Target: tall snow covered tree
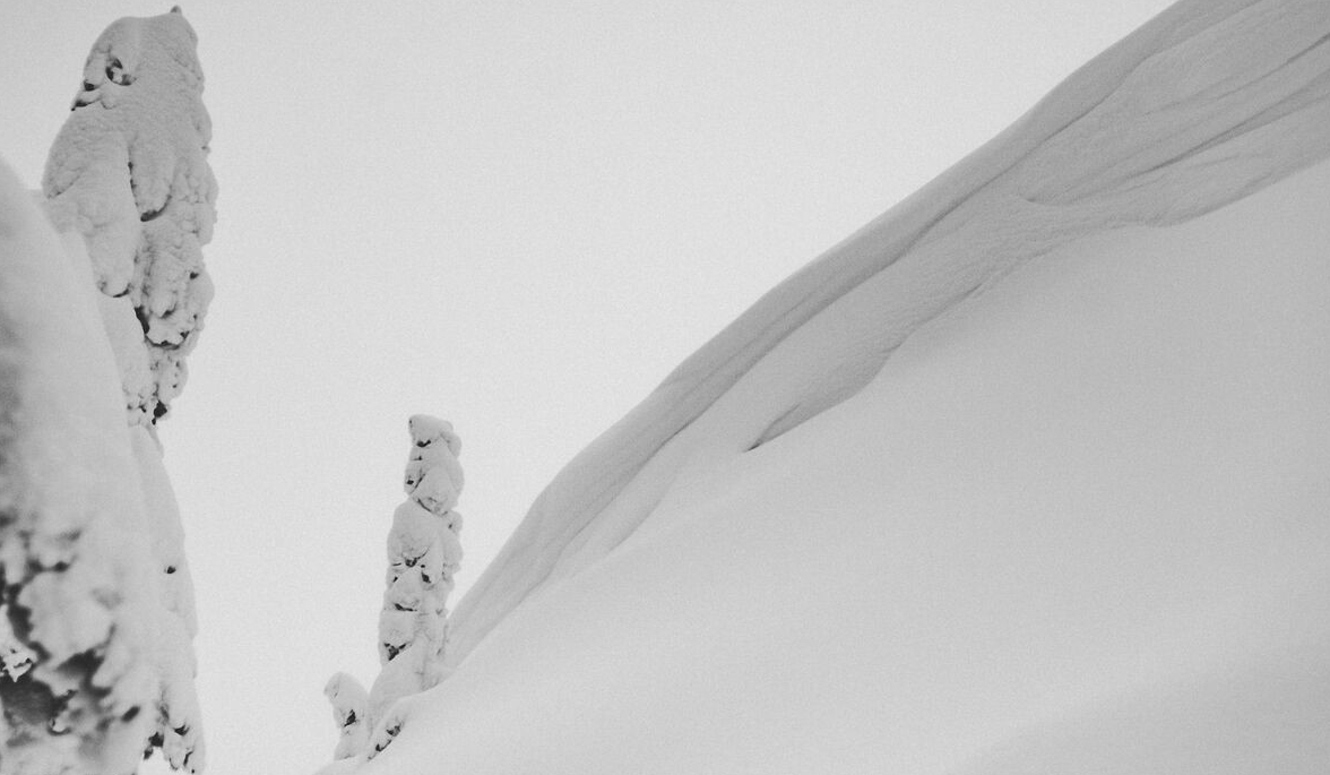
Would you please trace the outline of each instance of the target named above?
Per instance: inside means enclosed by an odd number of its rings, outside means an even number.
[[[462,555],[459,537],[463,517],[455,509],[464,481],[459,461],[461,442],[450,423],[425,415],[414,415],[408,423],[412,444],[403,482],[408,499],[396,509],[387,541],[388,566],[383,606],[379,624],[379,648],[381,671],[368,694],[349,674],[337,673],[325,688],[342,735],[334,755],[339,760],[368,752],[369,734],[385,720],[387,712],[396,700],[435,686],[444,678],[443,658],[447,637],[447,602]]]
[[[201,98],[204,79],[195,51],[198,37],[176,7],[171,13],[145,19],[125,18],[114,23],[103,33],[90,52],[70,115],[50,152],[43,186],[57,227],[74,227],[86,238],[98,288],[108,297],[125,301],[103,307],[121,368],[132,423],[152,423],[169,411],[169,402],[181,392],[187,375],[185,357],[194,349],[213,291],[200,248],[211,239],[217,186],[207,159],[212,125]]]
[[[83,300],[94,326],[57,342],[32,335],[6,338],[9,383],[43,386],[54,398],[29,390],[5,391],[5,410],[17,415],[0,440],[5,469],[1,487],[0,547],[9,633],[0,632],[8,673],[0,682],[7,738],[0,773],[132,772],[145,749],[161,748],[172,767],[197,772],[203,768],[202,732],[193,682],[193,596],[177,507],[153,427],[185,383],[185,357],[193,348],[213,291],[200,255],[215,222],[216,184],[207,160],[211,123],[201,100],[203,76],[196,54],[197,35],[177,8],[158,17],[121,19],[110,26],[92,46],[70,116],[52,147],[43,184],[47,222],[27,220],[11,196],[4,205],[48,252],[47,262],[73,268],[70,277],[89,291],[84,295],[56,285],[55,270],[28,275],[35,297]],[[109,364],[120,428],[115,434],[97,424],[96,443],[85,443],[89,415],[101,423],[98,364]],[[65,465],[32,474],[22,463],[30,445],[63,434],[69,437]],[[40,364],[56,355],[72,362],[63,378],[86,385],[89,394],[56,402],[65,392],[52,387]],[[35,253],[25,242],[5,254],[5,271],[15,275]],[[56,497],[65,478],[81,496],[73,504]],[[40,424],[24,402],[51,406]],[[93,539],[106,532],[118,540]],[[126,745],[108,746],[112,736]]]

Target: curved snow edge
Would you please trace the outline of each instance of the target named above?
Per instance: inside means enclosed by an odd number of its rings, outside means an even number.
[[[648,516],[680,470],[769,441],[857,392],[908,335],[1029,259],[1075,238],[1129,224],[1172,225],[1238,200],[1330,155],[1330,6],[1316,0],[1182,0],[1081,68],[1005,132],[779,285],[675,370],[646,400],[579,454],[551,483],[451,618],[450,662],[457,664],[513,609],[551,579],[574,574],[616,547]]]

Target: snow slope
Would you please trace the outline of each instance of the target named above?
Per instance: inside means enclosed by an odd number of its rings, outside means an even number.
[[[505,619],[442,686],[407,702],[403,731],[366,773],[877,772],[1141,772],[1138,761],[1186,763],[1160,772],[1323,773],[1330,722],[1330,479],[1330,362],[1326,203],[1330,190],[1330,165],[1324,164],[1245,201],[1171,229],[1132,228],[1077,241],[1033,261],[1001,285],[913,336],[860,394],[751,453],[679,477],[653,515],[619,548],[583,573],[547,588]]]
[[[1330,366],[1326,204],[1330,196],[1330,100],[1330,7],[1321,2],[1183,1],[1081,69],[1007,132],[767,295],[561,472],[452,619],[454,675],[436,689],[403,701],[389,720],[401,733],[362,772],[573,773],[668,772],[1098,772],[1323,772],[1330,724],[1330,476]]]
[[[1325,341],[1330,270],[1323,258],[1330,230],[1321,213],[1330,188],[1330,165],[1324,165],[1187,225],[1164,229],[1131,228],[1078,241],[1033,261],[995,289],[913,336],[863,392],[760,449],[677,479],[661,506],[633,536],[593,568],[548,589],[508,617],[441,688],[409,701],[402,734],[364,772],[1140,772],[1139,762],[1181,762],[1165,772],[1323,772],[1330,715],[1330,526],[1324,517],[1330,504],[1330,348]]]
[[[540,496],[523,523],[454,613],[452,659],[462,660],[500,619],[549,580],[576,573],[605,556],[649,515],[682,470],[711,466],[779,435],[857,392],[906,338],[925,323],[1028,260],[1078,237],[1129,224],[1168,225],[1213,210],[1327,155],[1330,141],[1324,127],[1330,116],[1330,48],[1322,41],[1330,26],[1330,6],[1314,0],[1186,1],[1174,6],[1075,73],[1014,126],[914,195],[778,286],[682,365],[638,407],[573,460]]]

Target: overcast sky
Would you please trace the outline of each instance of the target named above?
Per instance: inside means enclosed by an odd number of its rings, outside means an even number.
[[[1069,72],[1169,4],[1163,0],[985,0],[768,2],[749,0],[350,3],[207,0],[182,4],[198,35],[214,129],[211,161],[220,185],[217,235],[204,253],[218,292],[191,363],[191,380],[161,433],[184,519],[199,608],[200,685],[213,773],[312,771],[330,757],[336,734],[320,690],[335,669],[372,681],[386,536],[407,452],[406,417],[420,411],[451,419],[464,439],[464,592],[557,469],[646,394],[669,370],[774,284],[999,132]],[[83,61],[96,36],[117,16],[165,13],[171,3],[3,0],[0,153],[33,188],[79,83]]]

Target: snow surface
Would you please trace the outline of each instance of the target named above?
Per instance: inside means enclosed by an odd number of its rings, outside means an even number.
[[[681,472],[710,466],[774,438],[859,391],[903,341],[923,325],[1030,259],[1077,238],[1130,224],[1168,225],[1214,210],[1329,154],[1330,86],[1329,6],[1315,0],[1180,2],[1079,70],[1011,128],[910,198],[784,282],[679,367],[652,395],[569,464],[535,502],[527,518],[454,613],[452,659],[463,659],[497,622],[546,581],[579,572],[603,557],[646,519]]]
[[[1330,527],[1323,518],[1330,503],[1330,350],[1321,334],[1330,323],[1323,206],[1330,191],[1330,164],[1312,171],[1183,227],[1125,229],[1071,243],[1032,262],[1001,285],[912,337],[862,393],[768,445],[679,477],[658,509],[627,542],[583,573],[553,585],[511,614],[438,689],[407,702],[402,732],[363,772],[575,773],[668,772],[1027,772],[1168,773],[1323,773],[1330,722]]]
[[[1330,191],[1330,62],[1330,5],[1314,1],[1184,0],[1081,69],[1007,132],[768,294],[560,473],[451,619],[453,675],[438,688],[402,701],[388,719],[401,734],[372,762],[333,764],[326,772],[1096,772],[1323,772],[1330,724],[1330,523],[1330,370],[1326,204]]]

